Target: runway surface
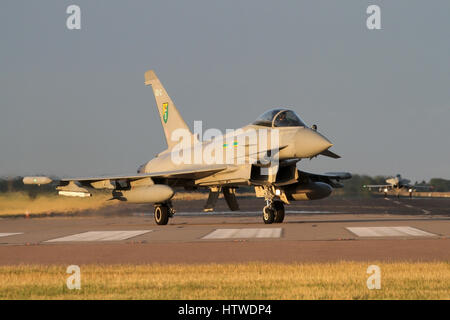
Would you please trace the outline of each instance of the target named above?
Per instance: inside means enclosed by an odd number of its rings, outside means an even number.
[[[241,262],[254,261],[279,262],[325,262],[346,260],[365,261],[450,261],[450,199],[410,199],[406,198],[336,199],[331,198],[312,202],[298,202],[287,207],[285,223],[264,225],[260,212],[263,202],[258,199],[240,199],[241,212],[229,212],[223,200],[219,201],[216,212],[202,213],[203,201],[179,201],[174,204],[177,211],[176,215],[167,226],[157,226],[153,220],[152,205],[128,205],[83,212],[70,216],[59,216],[40,218],[14,218],[0,219],[0,265],[31,264],[77,264],[100,263],[108,264]]]

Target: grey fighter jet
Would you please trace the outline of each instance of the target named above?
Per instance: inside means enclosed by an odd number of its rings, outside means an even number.
[[[364,185],[363,188],[367,188],[370,190],[373,188],[378,188],[379,192],[383,192],[386,197],[391,190],[395,191],[398,198],[402,190],[407,190],[411,199],[412,193],[418,189],[431,189],[433,186],[423,185],[411,185],[409,179],[402,178],[400,174],[398,174],[394,177],[390,177],[385,180],[387,184],[379,185]]]
[[[134,203],[154,203],[154,219],[158,225],[166,225],[175,213],[171,200],[176,189],[183,188],[187,190],[209,189],[209,196],[203,211],[212,211],[221,192],[231,211],[239,210],[235,190],[241,186],[253,186],[257,197],[264,198],[266,204],[263,209],[263,221],[267,224],[283,222],[285,214],[284,206],[292,201],[321,199],[330,195],[333,188],[341,188],[340,180],[352,178],[348,172],[315,174],[298,170],[296,164],[303,159],[311,159],[319,155],[335,158],[340,157],[329,149],[333,144],[317,131],[317,126],[308,127],[293,110],[282,108],[273,109],[264,113],[254,122],[242,128],[222,134],[217,134],[204,138],[192,133],[154,72],[150,70],[145,73],[145,84],[152,87],[168,148],[149,161],[138,168],[137,174],[117,176],[105,176],[63,179],[57,181],[57,189],[62,196],[91,197],[90,189],[111,189],[112,199]],[[45,184],[53,182],[50,177],[24,177],[24,184]]]

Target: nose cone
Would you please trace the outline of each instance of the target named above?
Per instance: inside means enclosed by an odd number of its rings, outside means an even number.
[[[295,138],[295,151],[296,157],[303,158],[313,157],[313,156],[317,155],[331,147],[333,144],[329,140],[319,133],[315,131],[308,128],[302,128],[297,131]]]

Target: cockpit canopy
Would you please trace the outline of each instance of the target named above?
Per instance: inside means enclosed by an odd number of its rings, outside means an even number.
[[[257,118],[252,124],[255,125],[271,127],[294,127],[301,126],[306,127],[306,125],[294,111],[287,109],[272,109],[267,111]]]

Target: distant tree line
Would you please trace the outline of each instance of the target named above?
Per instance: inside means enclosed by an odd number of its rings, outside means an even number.
[[[339,189],[339,193],[346,195],[368,195],[373,192],[368,189],[363,187],[363,185],[373,185],[386,184],[387,176],[377,176],[373,177],[366,175],[352,174],[352,178],[348,180],[341,181],[345,188]]]
[[[47,185],[42,185],[39,187],[35,185],[24,185],[22,181],[23,177],[14,177],[12,178],[0,178],[0,193],[13,192],[26,192],[32,197],[33,197],[40,193],[50,193],[55,192],[55,182]],[[372,192],[362,187],[364,185],[375,184],[385,184],[387,176],[374,176],[374,177],[366,175],[352,174],[352,178],[349,180],[342,181],[344,188],[339,190],[339,194],[346,195],[368,195]],[[428,182],[424,181],[414,184],[427,184],[433,186],[433,191],[440,192],[450,192],[450,180],[439,178],[433,178]],[[238,191],[243,192],[249,192],[253,191],[253,188],[249,187],[243,187]],[[53,180],[59,180],[55,177],[52,177]]]
[[[389,176],[377,176],[373,177],[366,175],[352,174],[352,179],[343,181],[344,188],[342,189],[341,193],[347,195],[363,195],[368,194],[373,192],[374,190],[371,191],[367,188],[363,188],[362,185],[381,185],[386,184],[386,180]],[[425,181],[410,183],[413,185],[429,185],[433,187],[431,191],[440,192],[450,192],[450,180],[439,178],[432,178],[429,182]]]
[[[0,193],[15,192],[23,192],[28,193],[29,196],[33,198],[37,196],[38,194],[55,192],[55,184],[53,183],[46,185],[37,186],[35,185],[24,185],[22,181],[23,177],[17,176],[18,177],[4,178],[0,178]]]
[[[434,187],[433,190],[433,191],[440,192],[446,192],[450,191],[450,180],[447,180],[439,178],[432,178],[429,182],[428,184],[432,185]]]

